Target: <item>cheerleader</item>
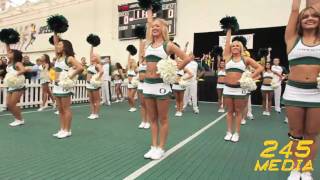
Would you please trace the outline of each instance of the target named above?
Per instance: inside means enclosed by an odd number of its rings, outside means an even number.
[[[222,95],[223,89],[225,85],[225,78],[226,74],[225,69],[225,61],[220,60],[218,63],[218,74],[217,85],[216,90],[217,88],[218,102],[219,108],[218,112],[223,112],[221,113],[225,112],[223,104],[223,99]]]
[[[193,76],[192,72],[188,69],[186,67],[182,70],[177,71],[177,75],[176,84],[175,82],[172,86],[172,91],[173,89],[174,93],[176,100],[176,112],[175,116],[180,117],[184,114],[182,114],[184,102],[183,101],[184,97],[185,85],[182,85],[181,82],[185,82],[190,80]],[[179,59],[178,61],[180,61]]]
[[[56,55],[57,59],[54,66],[56,76],[54,85],[53,90],[53,94],[55,97],[59,113],[60,119],[60,130],[56,133],[52,135],[60,139],[65,138],[71,136],[71,123],[72,119],[71,102],[71,95],[73,94],[69,88],[63,88],[60,84],[60,76],[64,73],[68,73],[68,79],[73,79],[83,71],[82,65],[74,58],[74,54],[73,47],[70,41],[66,40],[60,40],[56,33],[54,33],[54,42]]]
[[[139,65],[138,69],[139,73],[138,75],[139,79],[138,88],[138,94],[140,101],[141,108],[140,111],[141,116],[142,120],[139,126],[138,126],[140,129],[145,128],[143,129],[148,129],[150,128],[150,124],[149,120],[147,116],[147,110],[145,100],[143,93],[144,79],[145,79],[146,71],[147,67],[145,58],[144,57],[144,51],[143,42],[140,38],[139,45],[140,43],[139,54]]]
[[[115,90],[117,98],[116,103],[118,102],[122,102],[123,100],[123,94],[121,88],[121,87],[123,80],[123,69],[120,63],[116,63],[115,66],[116,66],[116,70],[113,72],[114,80]]]
[[[271,66],[270,62],[266,62],[265,65],[265,69],[263,73],[263,80],[261,88],[263,100],[262,104],[263,110],[263,115],[270,116],[272,102],[273,88],[271,87],[271,83],[274,75],[272,71],[271,70]]]
[[[100,103],[100,92],[101,84],[102,84],[101,80],[103,73],[102,65],[100,63],[100,56],[96,54],[93,53],[93,46],[91,46],[90,55],[90,64],[87,70],[88,73],[86,78],[87,82],[86,87],[88,94],[91,111],[91,113],[88,119],[98,119],[99,117]]]
[[[289,132],[288,134],[290,139],[293,143],[292,148],[292,158],[294,162],[294,166],[288,178],[288,180],[313,180],[311,172],[314,169],[305,169],[302,171],[298,168],[297,164],[298,164],[296,154],[298,142],[302,140],[310,140],[314,142],[308,146],[307,144],[303,147],[310,149],[310,155],[304,158],[300,157],[298,158],[303,160],[302,165],[299,167],[303,167],[308,162],[313,164],[317,153],[317,137],[320,131],[319,115],[320,113],[320,99],[319,82],[317,82],[317,77],[319,77],[320,69],[320,12],[320,2],[315,0],[306,0],[307,7],[299,13],[301,0],[293,0],[291,12],[288,24],[285,33],[285,40],[287,47],[288,58],[290,69],[288,80],[285,91],[283,95],[283,103],[286,107],[286,112],[288,119]]]
[[[50,61],[50,57],[46,54],[43,54],[41,58],[41,64],[39,68],[40,70],[40,82],[42,89],[42,104],[38,111],[43,111],[46,107],[47,109],[47,102],[48,98],[50,98],[55,109],[55,101],[50,88],[49,85],[51,81],[50,78],[49,73],[52,68]]]
[[[25,88],[24,84],[20,84],[22,85],[19,87],[8,87],[8,93],[6,98],[8,110],[11,112],[15,119],[12,123],[8,124],[12,127],[14,127],[22,125],[25,123],[24,119],[22,118],[20,106],[16,106],[20,101],[20,99],[24,92]],[[7,43],[6,45],[8,61],[8,64],[6,68],[7,73],[6,76],[17,76],[23,79],[24,79],[23,74],[27,71],[23,65],[22,62],[22,52],[18,50],[12,49],[10,47]]]
[[[178,63],[178,68],[182,70],[184,66],[190,62],[191,58],[186,54],[179,48],[169,41],[168,30],[168,25],[166,21],[162,19],[157,19],[153,20],[153,14],[150,8],[147,12],[148,21],[147,35],[147,39],[149,43],[146,46],[145,53],[145,57],[147,64],[147,70],[144,83],[143,91],[145,99],[146,105],[148,108],[147,112],[151,122],[152,144],[150,150],[143,157],[156,160],[157,159],[161,159],[164,155],[165,150],[164,150],[166,143],[168,135],[169,125],[169,117],[168,117],[171,89],[169,84],[165,84],[160,76],[157,72],[157,63],[162,59],[168,58],[168,54],[176,54],[182,61]]]
[[[249,57],[243,56],[244,50],[242,43],[239,41],[234,41],[230,45],[231,35],[231,29],[228,29],[226,43],[223,56],[226,61],[226,74],[225,85],[223,93],[224,102],[227,108],[227,132],[224,138],[227,141],[238,142],[240,137],[240,131],[241,121],[243,118],[244,107],[246,106],[247,102],[248,93],[240,87],[239,81],[243,72],[247,69],[247,66],[251,66],[256,70],[252,74],[252,78],[256,79],[258,75],[263,71],[263,67],[258,64],[255,60]],[[234,120],[236,125],[234,133],[233,132],[233,128]]]
[[[129,52],[128,61],[127,69],[128,83],[128,102],[130,107],[129,112],[134,112],[138,109],[135,108],[135,96],[137,91],[137,87],[133,85],[132,80],[137,76],[136,73],[137,69],[137,65],[135,61],[131,57],[130,53]]]

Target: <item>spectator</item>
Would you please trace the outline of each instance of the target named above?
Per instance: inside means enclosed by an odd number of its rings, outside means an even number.
[[[3,80],[6,74],[6,66],[7,68],[6,62],[6,58],[5,57],[1,57],[0,62],[0,80]]]
[[[80,74],[78,79],[81,80],[86,80],[87,73],[87,69],[88,67],[86,62],[86,58],[84,57],[81,58],[81,63],[84,69],[82,73]]]
[[[23,58],[23,62],[22,60],[24,67],[29,68],[31,68],[31,70],[34,65],[31,61],[30,63],[30,59],[29,56],[24,56]],[[29,80],[33,79],[32,78],[33,75],[34,77],[35,73],[33,72],[26,72],[25,74],[25,78]]]

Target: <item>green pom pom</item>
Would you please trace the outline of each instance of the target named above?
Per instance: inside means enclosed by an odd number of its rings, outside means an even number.
[[[135,46],[131,45],[128,45],[126,49],[129,53],[133,56],[137,54],[137,50]]]
[[[143,25],[138,25],[134,30],[134,35],[140,39],[145,39],[146,37],[146,27]]]
[[[11,28],[7,29],[2,29],[0,33],[0,40],[5,43],[8,44],[15,44],[19,42],[20,41],[20,37],[19,33],[15,30]]]
[[[233,38],[232,41],[232,42],[237,41],[241,42],[246,49],[247,41],[247,39],[243,36],[237,36]]]
[[[153,8],[152,9],[153,13],[155,13],[161,10],[162,8],[162,0],[138,0],[138,3],[141,9],[146,10]]]
[[[47,20],[47,22],[49,29],[53,31],[54,32],[59,33],[63,33],[67,31],[69,26],[68,23],[68,21],[64,16],[60,15],[56,15],[49,17]]]
[[[226,30],[230,29],[234,32],[238,31],[239,29],[239,25],[236,17],[234,16],[227,16],[223,18],[220,21],[221,28],[225,31],[228,31]]]
[[[96,46],[100,45],[101,41],[99,37],[99,36],[92,34],[90,34],[87,38],[87,42],[93,46],[94,47],[98,47]]]

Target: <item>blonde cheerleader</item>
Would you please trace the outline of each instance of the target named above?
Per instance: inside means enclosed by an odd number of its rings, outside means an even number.
[[[271,70],[271,66],[270,62],[266,62],[265,65],[265,69],[263,73],[263,79],[261,88],[263,100],[262,103],[263,111],[263,115],[270,116],[271,111],[272,101],[273,91],[274,91],[271,85],[271,83],[273,79],[274,75],[272,71]]]

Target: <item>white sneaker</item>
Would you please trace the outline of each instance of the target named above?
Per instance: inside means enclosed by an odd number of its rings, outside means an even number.
[[[266,111],[263,111],[262,115],[266,115]]]
[[[247,117],[248,119],[253,120],[254,120],[254,116],[252,114],[248,114]]]
[[[59,111],[55,111],[54,114],[59,115]]]
[[[160,148],[156,148],[156,149],[152,155],[151,154],[151,159],[155,160],[159,160],[160,159],[164,156],[165,152],[164,150]]]
[[[232,136],[231,141],[234,142],[238,142],[239,140],[239,134],[238,133],[234,133]]]
[[[95,115],[94,117],[94,114],[89,114],[91,115],[86,118],[90,119],[94,119]]]
[[[289,180],[300,180],[301,176],[301,173],[300,172],[296,170],[292,170],[288,178],[286,179]]]
[[[117,103],[121,101],[117,100],[114,102]]]
[[[313,178],[311,172],[305,172],[301,173],[301,180],[313,180]]]
[[[245,125],[246,124],[246,120],[244,119],[241,120],[241,125]]]
[[[14,127],[22,125],[25,123],[24,120],[18,120],[14,119],[16,120],[14,121],[9,124],[11,127]]]
[[[224,108],[221,108],[217,111],[220,113],[224,113],[225,112]]]
[[[96,120],[97,118],[98,120],[99,116],[98,114],[94,114]]]
[[[141,129],[145,127],[145,122],[141,122],[139,126],[137,127],[140,129]]]
[[[152,145],[150,149],[145,155],[144,153],[144,158],[150,159],[155,151],[156,151],[157,148],[153,146]]]
[[[272,114],[270,112],[266,112],[266,116],[270,116]]]
[[[69,131],[66,131],[62,130],[56,137],[60,139],[66,138],[72,135],[71,131],[67,132]]]
[[[41,107],[37,110],[38,112],[42,111],[47,108],[48,108],[48,106],[45,106]]]
[[[288,124],[286,123],[288,123],[288,118],[286,117],[284,121],[284,123]]]
[[[199,114],[199,108],[197,107],[195,108],[193,108],[193,110],[195,114]]]
[[[187,104],[190,106],[192,106],[192,102],[191,101]]]
[[[225,141],[230,141],[232,137],[232,133],[231,132],[227,132],[224,138]]]
[[[177,111],[175,115],[177,117],[182,117],[182,112]]]
[[[127,111],[132,112],[133,112],[137,111],[137,109],[133,107],[134,108],[131,108]]]
[[[0,112],[6,111],[5,110],[5,108],[1,107],[0,108]]]
[[[150,127],[150,123],[146,122],[148,123],[145,123],[144,128],[145,129],[149,129]]]
[[[57,133],[53,134],[54,137],[56,137],[64,130],[60,129]]]

